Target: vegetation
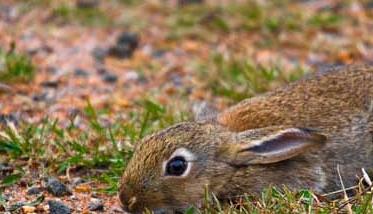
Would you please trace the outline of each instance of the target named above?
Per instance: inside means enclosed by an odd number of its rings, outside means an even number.
[[[97,8],[83,8],[75,7],[64,4],[59,5],[53,9],[52,14],[52,18],[56,19],[57,22],[64,23],[64,24],[69,23],[76,23],[89,26],[95,26],[99,25],[104,26],[109,24],[113,21],[108,17],[106,13]]]
[[[89,102],[84,110],[83,118],[85,117],[89,126],[86,130],[74,125],[76,115],[70,118],[70,122],[67,127],[62,127],[58,125],[58,121],[46,118],[41,124],[23,124],[18,128],[12,123],[7,123],[0,132],[0,153],[7,155],[11,158],[17,160],[21,159],[32,160],[41,165],[48,166],[44,171],[47,173],[66,173],[66,170],[73,168],[100,169],[105,169],[105,173],[92,176],[108,184],[107,188],[102,190],[113,194],[116,193],[118,180],[122,173],[126,163],[131,156],[133,145],[140,139],[151,132],[165,127],[177,121],[182,120],[182,116],[173,115],[158,104],[146,99],[138,107],[142,106],[143,110],[138,113],[131,113],[131,118],[128,122],[117,121],[113,124],[108,125],[104,125],[100,122],[100,118],[105,115],[105,111],[97,112]],[[2,182],[2,187],[4,187],[15,184],[25,173],[21,168],[12,174],[4,178]],[[120,142],[126,142],[119,145]]]
[[[12,50],[7,52],[0,50],[0,82],[28,82],[32,80],[35,74],[35,69],[29,57],[25,55],[17,53],[14,49],[13,47]]]

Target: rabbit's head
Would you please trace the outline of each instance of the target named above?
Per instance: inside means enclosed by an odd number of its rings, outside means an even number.
[[[217,124],[204,122],[191,122],[187,123],[181,123],[146,138],[136,146],[133,157],[128,164],[121,181],[119,197],[123,207],[127,211],[134,213],[139,213],[147,209],[151,210],[155,213],[170,213],[181,212],[191,205],[199,206],[203,198],[206,188],[222,199],[228,193],[227,186],[231,186],[232,178],[238,170],[247,169],[247,179],[241,182],[250,182],[250,177],[260,176],[261,166],[282,161],[301,154],[310,148],[322,145],[325,141],[325,137],[307,129],[278,127],[250,130],[239,133],[231,132],[227,129]],[[246,190],[250,193],[251,189]]]

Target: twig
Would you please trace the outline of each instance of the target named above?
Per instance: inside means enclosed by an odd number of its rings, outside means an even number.
[[[370,186],[372,186],[372,182],[368,174],[365,170],[366,169],[362,168],[363,177],[365,182]]]
[[[357,185],[343,189],[327,193],[326,193],[320,196],[324,197],[336,194],[343,192],[345,191],[343,190],[349,191],[347,190],[352,190],[360,186],[358,185]]]
[[[347,195],[347,193],[343,182],[342,177],[340,173],[339,164],[337,166],[337,170],[338,174],[341,184],[344,194],[344,198],[347,203],[347,205],[346,203],[348,213],[350,214],[354,213],[352,211],[351,203],[350,205],[349,199]]]

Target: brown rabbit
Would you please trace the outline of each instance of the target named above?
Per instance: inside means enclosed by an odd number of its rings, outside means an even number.
[[[338,166],[344,183],[346,187],[354,185],[361,168],[373,169],[373,66],[349,66],[318,73],[285,87],[255,98],[247,99],[215,116],[204,114],[195,122],[180,123],[146,138],[137,144],[134,154],[125,171],[121,181],[119,197],[124,209],[129,212],[138,213],[148,209],[158,213],[170,213],[179,212],[191,205],[197,206],[201,203],[206,185],[220,200],[228,199],[245,193],[256,194],[269,185],[286,186],[293,189],[302,188],[309,188],[319,193],[341,189],[337,171]]]

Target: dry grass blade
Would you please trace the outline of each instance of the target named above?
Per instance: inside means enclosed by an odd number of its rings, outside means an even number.
[[[346,202],[347,210],[348,213],[351,214],[353,213],[352,209],[352,205],[350,204],[346,189],[345,188],[342,178],[341,174],[340,173],[340,167],[341,166],[337,165],[337,170],[338,176],[340,180],[341,184],[344,194],[344,198]]]
[[[372,186],[372,182],[368,174],[365,170],[366,169],[362,168],[363,177],[365,182],[370,186]]]
[[[358,185],[354,185],[356,186],[349,187],[344,189],[338,190],[332,192],[326,193],[320,196],[325,197],[341,193],[345,191],[347,191],[355,189],[359,187]]]

